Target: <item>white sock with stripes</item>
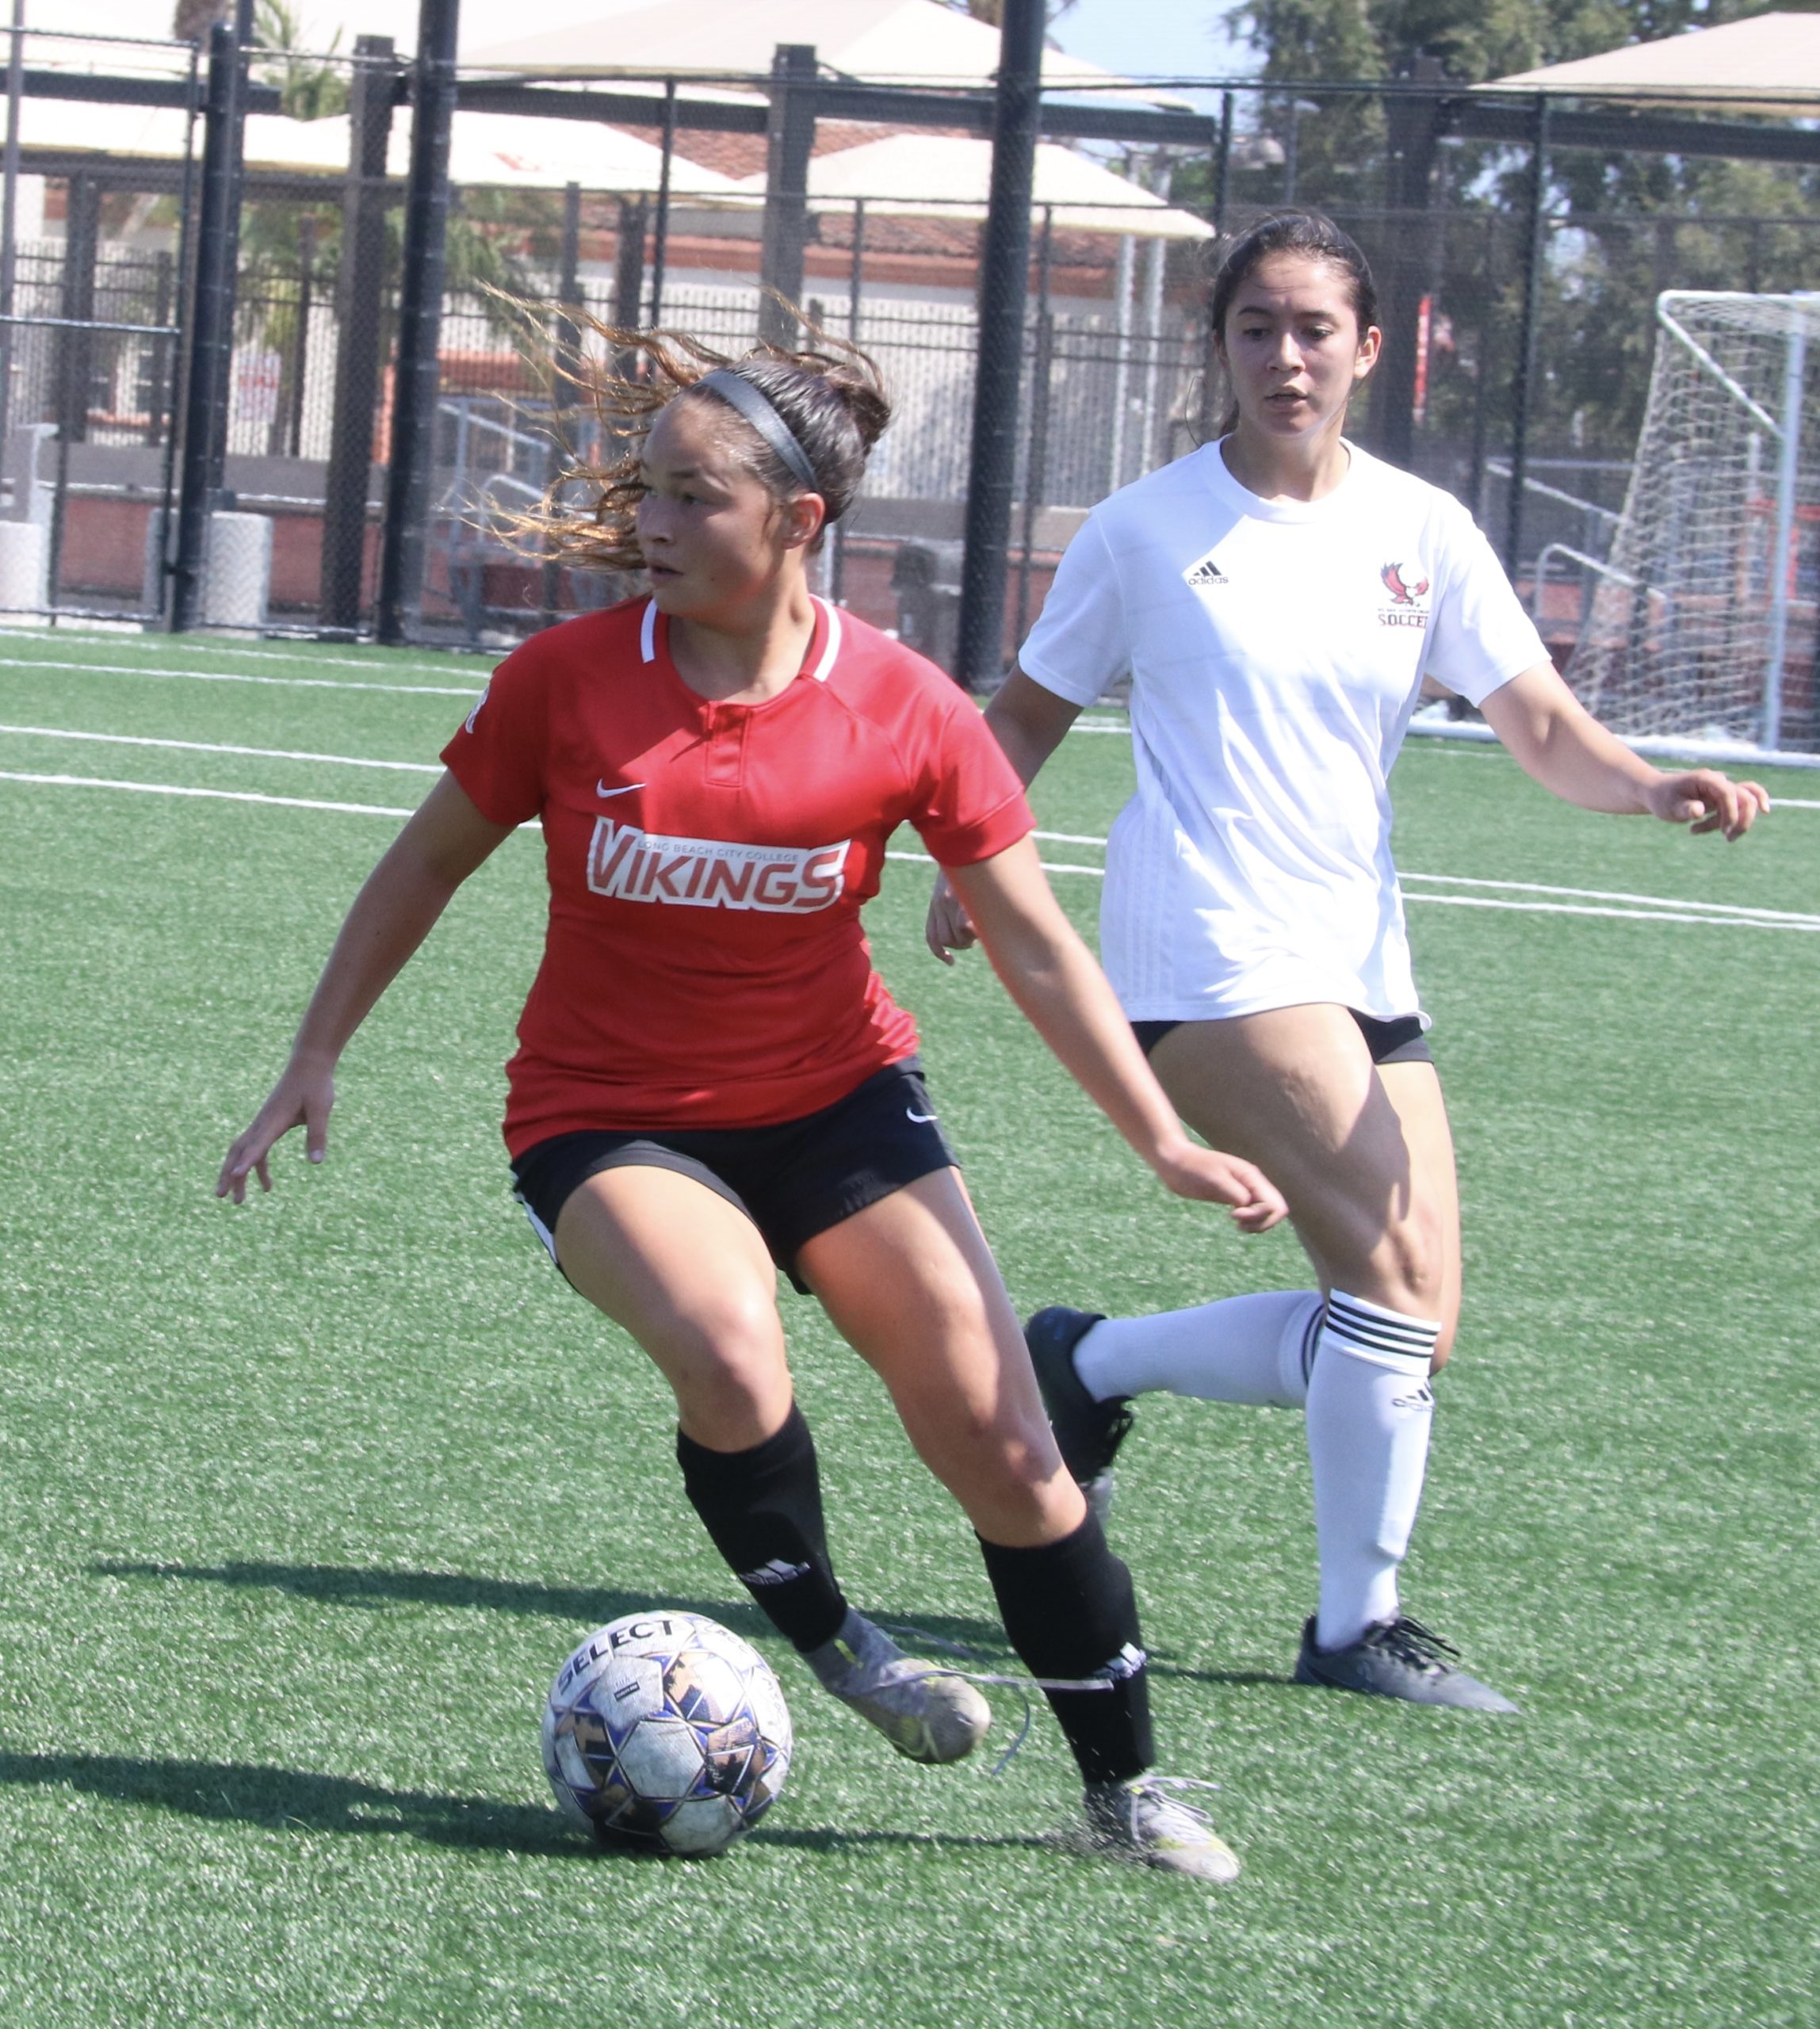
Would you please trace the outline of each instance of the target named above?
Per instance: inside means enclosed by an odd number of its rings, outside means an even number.
[[[1094,1325],[1077,1343],[1074,1366],[1084,1387],[1098,1400],[1161,1390],[1199,1399],[1285,1408],[1304,1404],[1323,1301],[1317,1291],[1272,1291],[1233,1297],[1193,1308],[1132,1319],[1107,1319]]]
[[[1306,1395],[1307,1438],[1312,1469],[1321,1575],[1316,1641],[1327,1649],[1351,1645],[1372,1624],[1396,1618],[1400,1609],[1396,1575],[1409,1544],[1422,1491],[1434,1404],[1428,1377],[1440,1326],[1335,1290],[1329,1294]]]

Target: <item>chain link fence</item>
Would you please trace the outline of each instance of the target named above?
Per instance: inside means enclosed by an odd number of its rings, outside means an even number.
[[[1626,503],[1655,345],[1654,301],[1665,289],[1791,290],[1820,273],[1820,169],[1813,163],[1652,158],[1557,140],[1536,201],[1529,146],[1449,132],[1459,94],[1235,88],[1209,148],[1099,149],[1102,159],[1214,230],[1292,201],[1329,210],[1365,247],[1383,293],[1386,355],[1352,419],[1360,441],[1457,494],[1492,535],[1563,660],[1577,638]],[[763,314],[758,201],[692,197],[668,220],[661,192],[467,189],[458,193],[440,331],[422,581],[408,630],[422,640],[494,647],[623,589],[541,564],[511,533],[557,470],[553,435],[587,448],[584,411],[554,418],[501,288],[554,325],[567,304],[604,323],[648,313],[735,354],[755,341]],[[373,629],[398,337],[402,185],[367,142],[366,174],[247,170],[203,620],[207,624],[351,636]],[[168,609],[166,518],[183,377],[184,224],[168,167],[135,193],[130,163],[111,160],[105,177],[48,176],[44,230],[17,246],[5,514],[44,525],[41,597],[0,593],[0,604],[155,621]],[[862,345],[881,365],[897,407],[859,502],[820,560],[824,590],[952,666],[979,335],[980,211],[901,191],[805,204],[799,303],[815,326]],[[1059,552],[1095,500],[1200,441],[1222,403],[1205,321],[1205,243],[1154,237],[1155,199],[1134,193],[1132,212],[1082,226],[1053,204],[1034,214],[1010,544],[1004,557],[1007,653],[1039,607]],[[1791,743],[1820,738],[1810,701],[1787,720]],[[881,132],[826,128],[824,151]],[[1732,123],[1743,151],[1779,125]],[[673,161],[698,143],[679,128]]]

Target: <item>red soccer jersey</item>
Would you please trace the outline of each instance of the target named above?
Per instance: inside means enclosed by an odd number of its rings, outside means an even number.
[[[889,835],[907,820],[940,862],[964,865],[995,854],[1027,835],[1034,823],[1017,778],[971,702],[931,663],[822,601],[802,671],[782,694],[757,705],[709,701],[688,688],[667,653],[668,621],[641,598],[562,624],[530,639],[510,655],[442,758],[484,816],[503,825],[541,819],[551,900],[545,954],[519,1025],[504,1132],[514,1156],[551,1135],[583,1128],[766,1125],[814,1112],[917,1048],[915,1027],[873,969],[859,909],[878,891]]]

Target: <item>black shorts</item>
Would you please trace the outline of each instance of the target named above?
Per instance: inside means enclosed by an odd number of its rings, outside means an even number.
[[[918,1060],[913,1057],[874,1073],[840,1100],[808,1116],[772,1125],[728,1129],[589,1129],[557,1135],[533,1145],[514,1160],[514,1193],[553,1259],[556,1222],[568,1198],[587,1177],[621,1166],[660,1167],[694,1179],[744,1213],[758,1228],[774,1261],[805,1293],[793,1264],[800,1248],[816,1235],[921,1177],[956,1164],[942,1133]]]
[[[1434,1059],[1419,1016],[1413,1015],[1382,1019],[1348,1009],[1366,1041],[1374,1064],[1379,1065],[1392,1063],[1432,1062]],[[1176,1020],[1138,1020],[1130,1025],[1147,1057],[1164,1036],[1183,1023]]]

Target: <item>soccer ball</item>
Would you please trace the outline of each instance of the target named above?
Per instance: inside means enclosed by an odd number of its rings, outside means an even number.
[[[762,1816],[782,1790],[793,1751],[792,1726],[780,1688],[768,1664],[745,1641],[704,1614],[656,1608],[621,1617],[598,1630],[579,1645],[556,1674],[543,1716],[543,1763],[560,1807],[602,1841],[696,1857],[721,1853]]]

